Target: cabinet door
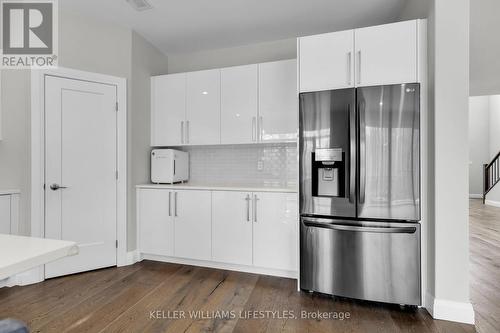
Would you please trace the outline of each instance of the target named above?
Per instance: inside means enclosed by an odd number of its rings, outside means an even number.
[[[212,195],[212,244],[213,248],[212,253],[212,260],[220,262],[247,265],[252,265],[252,228],[251,193],[244,192],[214,191]]]
[[[257,108],[258,100],[257,96],[258,82],[257,78],[258,72],[258,65],[249,65],[221,69],[221,143],[235,144],[236,143],[250,143],[257,140]]]
[[[354,30],[343,31],[299,38],[299,57],[300,79],[300,92],[327,90],[350,87],[354,87]]]
[[[365,86],[404,83],[412,83],[417,81],[417,21],[406,21],[396,23],[359,29],[355,29],[356,51],[356,82],[357,86]]]
[[[11,196],[9,195],[0,195],[0,234],[10,234],[11,232],[11,210],[10,212]]]
[[[150,254],[170,256],[174,255],[174,228],[172,214],[172,208],[169,201],[169,197],[173,195],[169,190],[161,189],[139,189],[137,192],[137,215],[139,234],[139,242],[138,246],[141,252]]]
[[[261,141],[275,141],[294,140],[297,138],[298,125],[298,113],[297,109],[298,101],[296,80],[297,82],[297,65],[296,60],[281,61],[259,64],[259,129]]]
[[[151,77],[151,146],[165,146],[178,145],[182,143],[183,128],[186,116],[186,73],[176,74]]]
[[[293,271],[297,270],[297,228],[298,222],[297,201],[297,195],[293,193],[254,193],[255,214],[253,226],[253,260],[254,266],[261,267]]]
[[[187,73],[187,104],[186,143],[191,144],[216,144],[220,143],[220,69],[210,70]]]
[[[174,253],[176,257],[180,257],[192,259],[207,260],[211,259],[211,191],[195,191],[187,190],[185,191],[175,191],[173,195],[173,211],[175,223],[175,248]]]

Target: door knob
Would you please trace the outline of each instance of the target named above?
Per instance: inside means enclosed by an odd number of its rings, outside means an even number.
[[[50,189],[54,191],[58,190],[59,189],[64,189],[68,188],[64,186],[60,186],[59,184],[55,184],[55,183],[51,185],[50,184]]]

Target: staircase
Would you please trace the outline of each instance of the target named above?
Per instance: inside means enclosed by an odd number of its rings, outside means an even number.
[[[489,164],[484,164],[483,175],[483,205],[485,202],[486,196],[489,191],[500,181],[500,151],[493,159]]]

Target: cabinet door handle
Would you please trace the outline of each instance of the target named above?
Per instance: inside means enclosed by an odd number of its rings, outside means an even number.
[[[168,195],[168,216],[171,216],[171,192],[169,192]]]
[[[347,55],[347,84],[350,85],[352,84],[351,78],[352,72],[351,73],[352,61],[352,53],[350,50]]]
[[[256,129],[256,117],[252,117],[252,141],[255,141]]]
[[[253,212],[254,222],[257,222],[257,201],[259,200],[257,196],[258,195],[254,195],[254,200],[253,205],[254,210]]]
[[[190,125],[189,127],[190,123],[189,121],[190,120],[186,121],[186,143],[188,143],[189,145],[190,139]]]
[[[262,141],[263,139],[263,116],[260,116],[259,119],[259,141]]]
[[[250,222],[250,201],[251,199],[249,194],[248,193],[245,199],[247,204],[247,212],[246,210],[247,216],[246,214],[247,218],[247,222]]]
[[[362,62],[361,59],[361,50],[359,50],[358,53],[358,66],[357,70],[358,80],[358,84],[361,84],[361,66]]]
[[[179,193],[175,192],[174,193],[174,216],[176,217],[178,216],[177,211],[177,194]]]
[[[184,144],[184,121],[181,121],[181,144]]]

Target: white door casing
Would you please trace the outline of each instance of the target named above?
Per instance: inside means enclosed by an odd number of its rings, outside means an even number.
[[[113,85],[49,76],[45,80],[45,198],[45,237],[49,238],[76,241],[80,251],[77,256],[65,258],[47,265],[44,270],[46,278],[116,265],[117,215],[117,114],[116,110],[117,96],[117,87]],[[57,183],[62,188],[54,189]]]

